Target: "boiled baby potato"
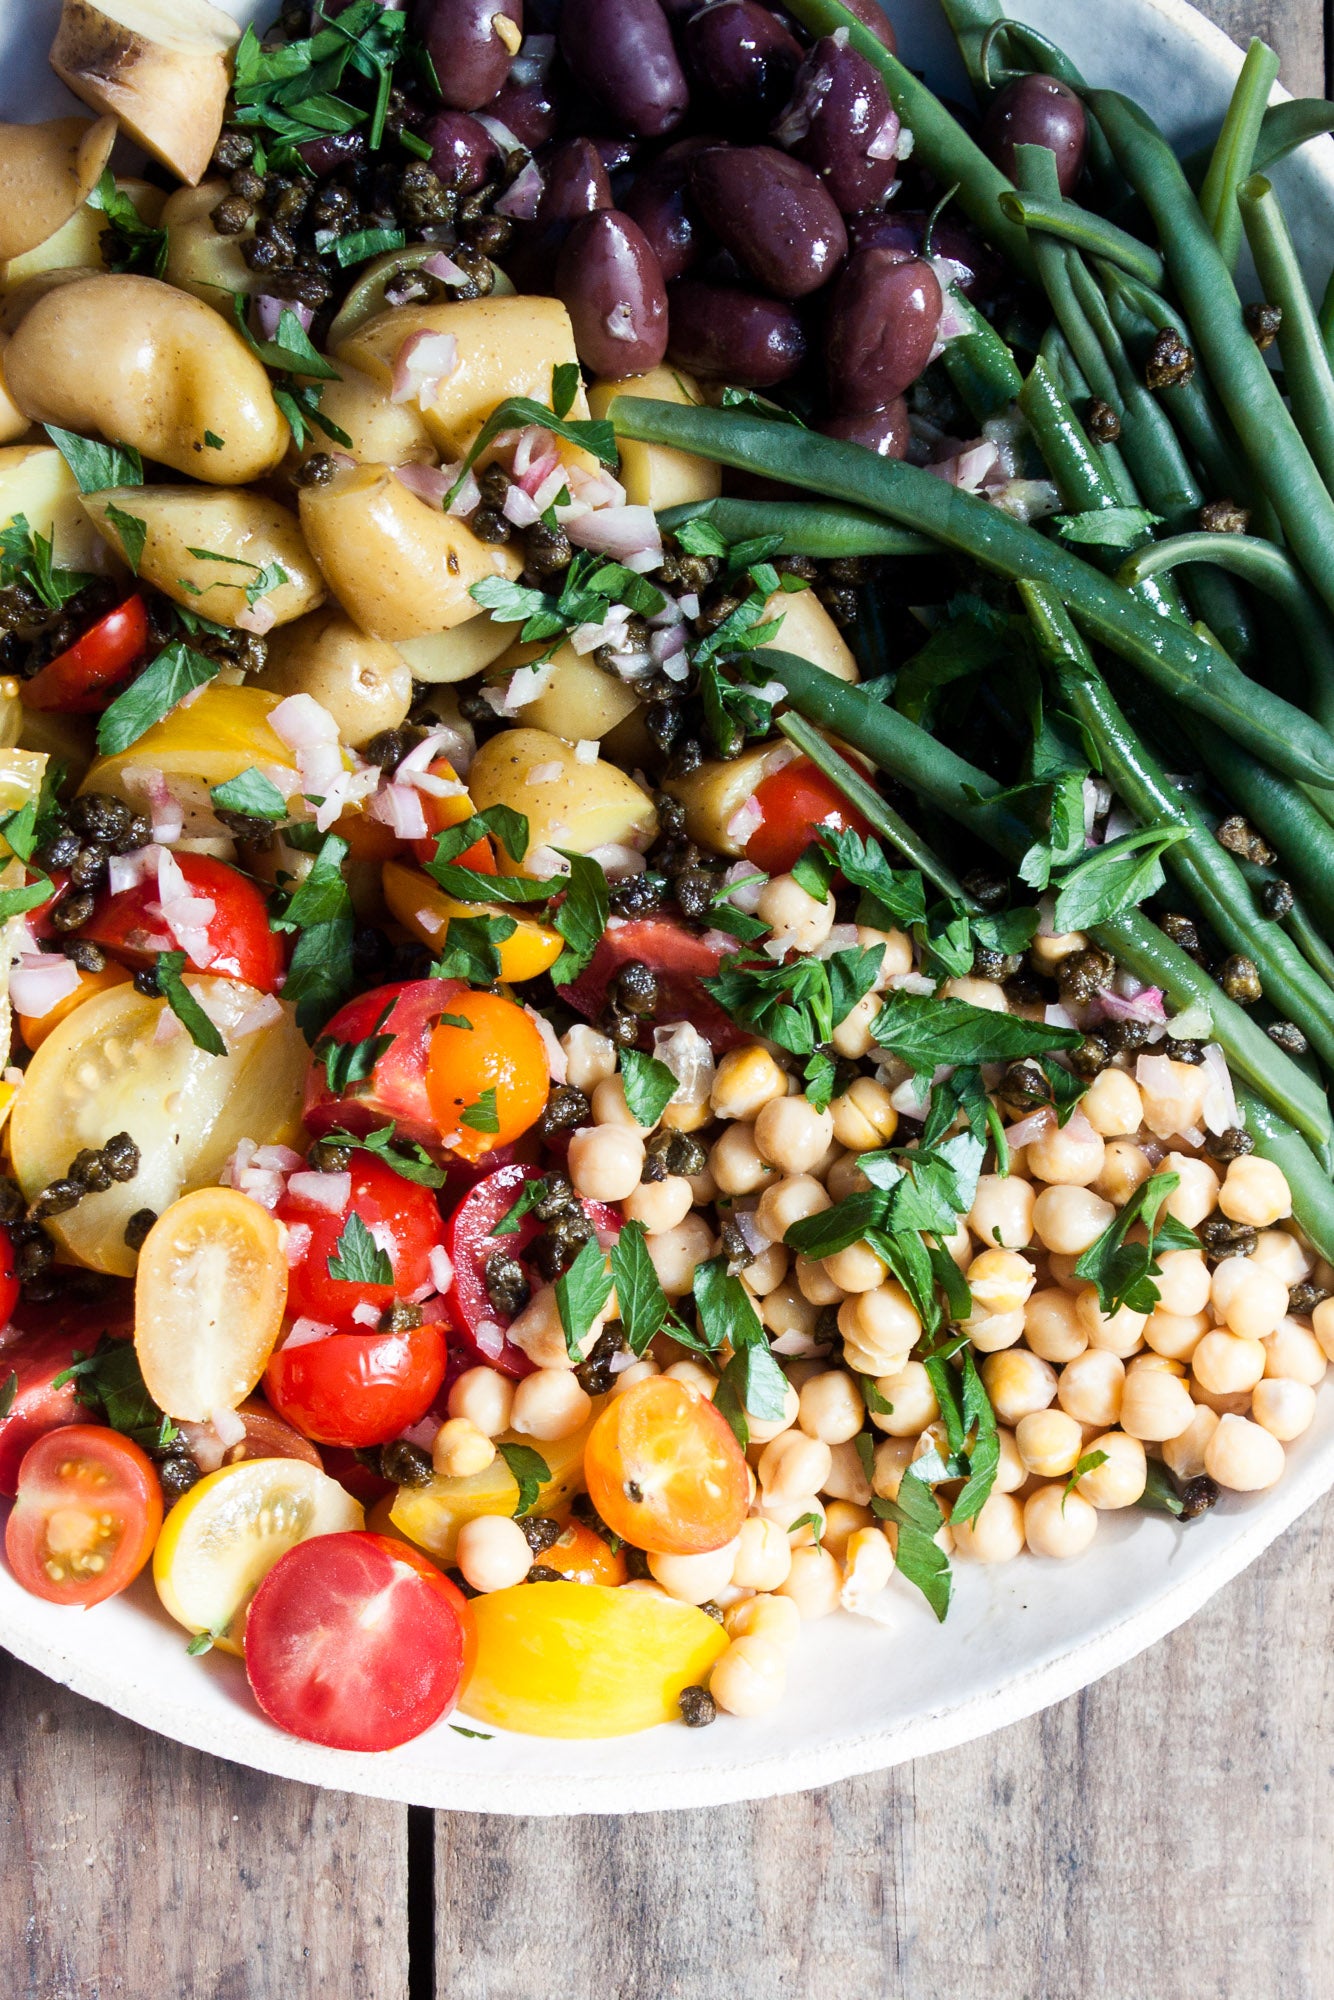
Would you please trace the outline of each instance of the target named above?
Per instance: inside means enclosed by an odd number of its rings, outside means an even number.
[[[707,759],[685,776],[664,780],[663,789],[682,803],[686,814],[686,831],[693,843],[735,858],[744,852],[743,846],[726,829],[759,784],[776,746],[770,744],[751,748],[733,760]]]
[[[721,466],[674,448],[623,439],[619,441],[620,461],[619,477],[626,490],[628,504],[649,506],[656,511],[718,497],[722,490]],[[668,366],[660,366],[643,375],[620,380],[594,382],[587,395],[593,418],[605,420],[617,395],[630,395],[690,406],[699,404],[703,399],[693,379]]]
[[[86,200],[104,169],[117,131],[114,117],[103,117],[93,121],[76,116],[29,124],[0,124],[0,261],[7,263],[47,241],[65,225]]]
[[[232,294],[250,295],[264,290],[264,278],[247,264],[242,247],[256,233],[253,217],[237,235],[222,235],[212,226],[211,213],[230,192],[227,181],[215,178],[196,186],[179,189],[168,198],[161,213],[161,225],[169,232],[165,277],[168,282],[220,310],[230,320]]]
[[[335,357],[363,370],[388,389],[400,349],[411,336],[420,332],[453,335],[457,342],[458,367],[440,383],[437,396],[421,405],[421,416],[444,456],[453,462],[461,458],[473,436],[502,401],[521,396],[547,404],[551,395],[553,369],[577,361],[571,322],[563,305],[553,298],[488,296],[477,300],[393,307],[380,314],[334,346]],[[587,417],[587,404],[581,387],[570,414],[575,418]]]
[[[14,402],[8,391],[4,370],[4,353],[9,343],[10,335],[0,331],[0,446],[7,445],[22,437],[29,428],[28,419]]]
[[[384,293],[391,284],[441,252],[441,246],[433,243],[420,243],[385,253],[364,265],[351,286],[330,327],[329,341],[332,348],[346,341],[372,318],[389,309]],[[493,290],[489,296],[512,296],[516,287],[500,268],[492,264]]]
[[[75,95],[97,110],[108,112],[148,151],[190,185],[198,182],[206,169],[220,134],[230,79],[228,56],[239,38],[239,28],[230,17],[203,0],[65,0],[50,58],[52,67]]]
[[[827,672],[836,679],[855,684],[861,679],[855,658],[827,610],[813,590],[806,588],[792,593],[777,591],[767,602],[764,609],[764,622],[783,618],[782,628],[772,642],[775,648],[795,654]]]
[[[0,285],[0,332],[11,337],[30,309],[41,299],[53,291],[100,274],[100,269],[86,266],[57,266],[36,272],[12,285]]]
[[[0,449],[0,528],[7,526],[18,514],[25,517],[33,534],[52,540],[54,565],[61,568],[104,572],[121,568],[97,532],[82,504],[78,486],[63,457],[53,445],[13,445]]]
[[[300,454],[303,460],[315,454],[340,451],[361,462],[395,466],[411,463],[435,464],[438,453],[415,405],[393,402],[384,386],[347,364],[340,365],[340,379],[320,383],[320,413],[346,435],[347,442],[332,438],[317,426],[312,427]]]
[[[13,399],[30,418],[139,448],[143,455],[214,485],[243,485],[274,470],[285,454],[289,431],[274,402],[266,369],[237,333],[201,301],[155,279],[127,274],[102,274],[67,283],[39,298],[25,313],[6,352],[6,374]],[[205,433],[223,442],[210,446]]]
[[[428,634],[398,641],[398,647],[417,681],[440,685],[467,680],[480,673],[507,649],[511,642],[512,626],[498,623],[483,611],[446,632]]]
[[[603,739],[641,705],[627,684],[580,655],[567,642],[552,657],[550,674],[539,696],[522,704],[522,722],[572,741]],[[493,678],[501,682],[517,669],[544,655],[541,645],[513,646],[499,661]]]
[[[328,606],[281,628],[270,636],[263,681],[266,690],[282,697],[307,692],[332,715],[344,742],[358,748],[379,733],[401,726],[412,702],[412,672],[396,647],[363,632],[342,612]]]
[[[334,595],[359,625],[379,638],[396,641],[453,628],[476,615],[476,602],[468,595],[471,585],[493,575],[515,580],[522,568],[522,559],[508,547],[481,543],[462,521],[420,500],[384,465],[364,465],[340,470],[325,483],[300,489],[300,517],[306,540]]]
[[[539,847],[587,854],[611,844],[645,850],[657,835],[657,816],[651,800],[621,769],[602,760],[587,764],[578,760],[570,742],[538,728],[520,727],[498,733],[479,749],[468,774],[468,788],[477,811],[502,804],[527,817],[530,837],[524,861],[516,863],[501,849],[498,857],[501,873],[518,874]]]
[[[323,580],[305,545],[296,516],[276,502],[252,490],[188,486],[143,486],[107,489],[84,496],[84,506],[111,547],[124,554],[123,533],[114,516],[131,516],[147,529],[137,573],[177,603],[199,611],[215,622],[234,628],[261,605],[277,624],[286,623],[315,608],[325,598]],[[244,592],[272,565],[280,567],[286,577],[251,606]]]

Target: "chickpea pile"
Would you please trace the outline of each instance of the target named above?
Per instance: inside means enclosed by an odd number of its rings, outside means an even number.
[[[1100,1070],[1063,1128],[1053,1114],[1010,1153],[1008,1172],[983,1172],[970,1209],[946,1247],[972,1292],[966,1332],[999,1425],[999,1470],[975,1520],[948,1523],[959,1482],[941,1484],[941,1546],[960,1561],[995,1566],[1022,1555],[1071,1559],[1093,1543],[1100,1515],[1136,1504],[1155,1458],[1178,1480],[1246,1494],[1271,1487],[1283,1473],[1286,1445],[1307,1430],[1334,1342],[1334,1275],[1295,1234],[1286,1177],[1233,1132],[1210,1158],[1201,1127],[1210,1074],[1203,1064],[1154,1057],[1140,1083],[1133,1055]],[[688,1297],[698,1265],[718,1254],[723,1223],[741,1217],[754,1252],[740,1272],[789,1382],[781,1419],[748,1416],[752,1506],[740,1534],[723,1548],[695,1556],[648,1556],[648,1577],[625,1586],[719,1609],[731,1642],[710,1676],[712,1703],[736,1715],[767,1712],[783,1698],[787,1656],[803,1622],[843,1609],[884,1617],[898,1530],[872,1512],[873,1499],[896,1500],[906,1469],[929,1452],[949,1453],[929,1371],[915,1355],[923,1327],[907,1293],[865,1241],[816,1260],[792,1252],[782,1240],[791,1226],[868,1186],[858,1157],[911,1136],[900,1130],[894,1067],[869,1036],[882,991],[914,968],[907,935],[858,927],[858,943],[884,947],[880,980],[835,1033],[838,1054],[871,1061],[824,1111],[814,1108],[776,1050],[758,1042],[728,1050],[666,1108],[664,1122],[704,1139],[708,1167],[694,1176],[642,1180],[649,1134],[628,1111],[611,1040],[582,1024],[563,1037],[569,1083],[589,1097],[593,1121],[572,1135],[568,1166],[575,1192],[642,1223],[653,1265],[670,1301]],[[592,1408],[574,1376],[549,1287],[539,1291],[509,1331],[539,1367],[517,1386],[483,1365],[457,1380],[435,1448],[435,1469],[452,1475],[482,1468],[507,1427],[543,1441],[573,1434]],[[1155,1171],[1180,1177],[1165,1211],[1193,1232],[1213,1220],[1201,1247],[1163,1252],[1154,1310],[1103,1312],[1097,1289],[1074,1266]],[[523,1581],[533,1556],[516,1522],[486,1518],[462,1530],[457,1561],[471,1587],[487,1592]],[[619,1356],[612,1394],[662,1372],[713,1398],[716,1369],[661,1333],[641,1359]],[[765,887],[766,917],[799,950],[818,948],[831,915],[788,876]],[[1000,985],[970,977],[947,981],[941,992],[999,1012],[1011,1007]],[[869,1476],[855,1440],[870,1426],[878,1435]],[[1062,942],[1040,938],[1034,956],[1045,965]]]

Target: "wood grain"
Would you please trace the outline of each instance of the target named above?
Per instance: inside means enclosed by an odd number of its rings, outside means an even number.
[[[1281,82],[1295,95],[1325,96],[1326,92],[1326,27],[1323,0],[1231,0],[1194,0],[1199,9],[1227,31],[1242,47],[1254,35],[1274,46],[1282,58]]]

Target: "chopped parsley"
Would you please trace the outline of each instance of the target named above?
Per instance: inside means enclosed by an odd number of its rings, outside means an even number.
[[[584,1345],[594,1324],[606,1307],[613,1288],[613,1278],[607,1267],[607,1255],[594,1237],[587,1240],[570,1266],[555,1282],[555,1296],[568,1354],[576,1363],[582,1359]]]
[[[1161,1211],[1180,1184],[1180,1176],[1167,1170],[1154,1174],[1135,1191],[1112,1222],[1075,1264],[1075,1274],[1095,1283],[1102,1312],[1110,1316],[1124,1306],[1135,1312],[1151,1313],[1161,1296],[1153,1280],[1162,1273],[1157,1258],[1162,1251],[1200,1248],[1195,1232]],[[1127,1242],[1127,1235],[1135,1224],[1142,1225],[1147,1239],[1142,1243]]]
[[[159,990],[173,1013],[186,1029],[195,1045],[213,1056],[227,1056],[227,1045],[221,1033],[199,1002],[185,985],[182,975],[187,961],[184,951],[158,953],[156,961],[156,977]]]
[[[220,670],[219,663],[192,649],[182,640],[172,641],[106,709],[98,722],[97,743],[100,755],[114,755],[124,751],[173,710],[186,695],[215,678]]]
[[[542,1486],[550,1481],[551,1473],[546,1461],[534,1449],[523,1445],[499,1442],[496,1448],[519,1489],[514,1510],[514,1519],[529,1512],[538,1500]]]
[[[77,1400],[110,1426],[146,1449],[162,1449],[177,1437],[176,1427],[151,1398],[145,1385],[133,1342],[103,1334],[91,1354],[75,1352],[73,1363],[53,1379],[53,1389],[75,1382]]]
[[[394,1277],[390,1256],[375,1240],[361,1216],[353,1210],[347,1217],[333,1252],[326,1259],[327,1274],[336,1281],[383,1286],[392,1285]]]

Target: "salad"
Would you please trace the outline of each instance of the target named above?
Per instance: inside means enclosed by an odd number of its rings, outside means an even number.
[[[947,106],[904,66],[876,0],[445,0],[292,3],[262,36],[195,0],[67,0],[50,60],[95,116],[0,127],[0,911],[6,985],[0,1204],[0,1483],[13,1576],[52,1604],[91,1608],[147,1577],[192,1654],[233,1654],[275,1724],[335,1748],[387,1750],[434,1726],[586,1737],[771,1712],[807,1619],[943,1620],[957,1565],[1097,1558],[1101,1517],[1140,1506],[1190,1522],[1280,1479],[1334,1351],[1334,496],[1334,298],[1313,306],[1268,171],[1328,123],[1328,105],[1267,105],[1277,61],[1253,43],[1217,143],[1180,162],[1144,115],[988,0],[945,0],[977,101]],[[110,160],[119,131],[148,157],[135,176]],[[1263,296],[1235,289],[1245,237]]]

